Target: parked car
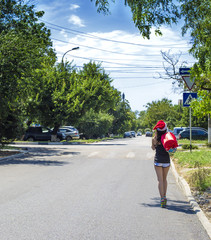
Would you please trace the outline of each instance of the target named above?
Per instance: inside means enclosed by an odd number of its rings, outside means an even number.
[[[173,132],[177,139],[179,138],[179,133],[185,130],[188,130],[191,128],[187,127],[175,127]],[[199,127],[192,127],[191,129],[194,130],[199,130],[208,131],[206,129]]]
[[[142,133],[141,132],[137,132],[137,136],[142,136]]]
[[[132,132],[125,132],[124,134],[124,138],[128,138],[126,137],[132,138],[133,137],[131,133]]]
[[[47,141],[51,140],[51,136],[53,135],[53,130],[50,129],[42,126],[38,126],[40,127],[29,127],[26,131],[24,135],[23,141]],[[61,141],[65,139],[65,134],[60,132],[57,132],[57,141]]]
[[[203,140],[208,138],[208,132],[204,130],[198,129],[193,129],[192,131],[191,129],[192,135],[192,139],[197,140],[197,139],[201,139]],[[183,131],[179,133],[179,139],[185,139],[183,138],[190,139],[190,129],[186,130],[183,130]]]
[[[192,130],[202,130],[207,132],[207,129],[200,127],[191,127]],[[189,130],[191,128],[189,127],[184,127],[184,130]]]
[[[153,133],[149,131],[148,130],[145,134],[146,137],[152,137]]]
[[[66,128],[70,129],[74,131],[79,131],[73,126],[63,126],[60,128]]]
[[[180,132],[184,130],[184,127],[175,127],[173,131],[173,133],[178,140],[179,134]]]
[[[80,138],[80,137],[79,133],[77,129],[71,126],[72,127],[70,127],[66,126],[68,127],[63,127],[59,128],[59,129],[58,131],[65,134],[65,138],[68,142],[69,141],[73,139],[74,141],[74,139],[76,140]]]
[[[130,131],[132,135],[132,137],[136,137],[136,135],[135,131]]]

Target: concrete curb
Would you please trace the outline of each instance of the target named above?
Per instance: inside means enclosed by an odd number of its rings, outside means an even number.
[[[179,175],[177,172],[174,164],[172,160],[171,163],[171,169],[179,186],[180,186],[188,200],[193,209],[196,213],[203,226],[207,232],[210,238],[211,238],[211,224],[210,222],[192,195],[191,192],[190,188],[188,184],[184,178],[180,176]]]

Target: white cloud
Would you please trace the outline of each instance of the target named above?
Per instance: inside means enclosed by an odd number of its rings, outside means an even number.
[[[77,67],[83,66],[84,63],[88,63],[90,58],[94,61],[102,63],[102,67],[108,72],[113,80],[114,78],[113,85],[119,90],[125,93],[127,99],[128,99],[133,110],[141,110],[146,109],[142,106],[149,102],[161,99],[165,97],[172,99],[174,104],[176,104],[178,100],[179,96],[171,91],[172,85],[171,81],[155,78],[158,77],[158,72],[163,73],[163,61],[160,51],[168,51],[170,48],[174,53],[182,51],[185,54],[187,54],[188,48],[188,41],[180,36],[172,30],[164,27],[162,37],[158,37],[152,36],[150,40],[143,39],[139,33],[134,34],[124,31],[119,30],[108,32],[90,32],[85,35],[68,35],[67,41],[70,43],[54,42],[59,62],[61,59],[63,54],[70,49],[79,46],[80,50],[69,52],[65,57],[65,61],[73,62]],[[190,56],[186,55],[181,55],[181,61],[191,61]],[[111,52],[100,51],[101,48]],[[122,42],[135,43],[133,44],[119,43]],[[89,37],[90,35],[99,37],[99,38]],[[106,41],[101,39],[109,39],[112,41]]]
[[[80,6],[76,4],[71,4],[70,6],[70,10],[75,10],[79,8],[80,8]]]
[[[72,15],[70,16],[68,21],[71,23],[80,27],[85,27],[85,26],[82,19],[79,17],[75,15]]]
[[[68,35],[64,29],[63,28],[60,32],[60,33],[63,37],[68,38]]]

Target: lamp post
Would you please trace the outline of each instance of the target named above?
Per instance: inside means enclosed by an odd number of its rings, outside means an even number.
[[[62,57],[62,67],[64,67],[64,63],[63,60],[65,55],[69,52],[74,50],[78,50],[79,48],[80,47],[75,47],[65,52]]]

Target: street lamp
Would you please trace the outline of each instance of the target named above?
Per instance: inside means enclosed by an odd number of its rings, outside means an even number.
[[[80,47],[75,47],[65,52],[62,57],[62,65],[64,68],[64,64],[63,60],[65,55],[69,52],[74,50],[78,50],[79,48]]]

